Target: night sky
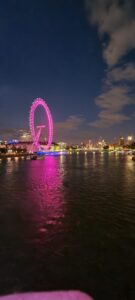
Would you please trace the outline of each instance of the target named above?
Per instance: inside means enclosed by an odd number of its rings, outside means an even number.
[[[135,135],[135,22],[135,10],[134,1],[102,0],[24,0],[1,0],[0,5],[0,137],[13,138],[17,129],[28,129],[28,116],[31,103],[37,97],[43,97],[47,102],[52,113],[55,125],[55,135],[54,139],[58,141],[79,142],[98,138],[102,136],[110,141],[121,135],[127,136],[129,133]]]

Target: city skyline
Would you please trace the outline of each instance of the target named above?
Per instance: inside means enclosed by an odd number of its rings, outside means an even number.
[[[134,40],[135,24],[134,2],[132,0],[123,2],[106,0],[102,2],[98,0],[92,1],[70,1],[41,1],[40,4],[36,1],[24,1],[19,4],[16,0],[12,2],[7,1],[1,5],[0,17],[1,21],[0,35],[1,39],[0,73],[1,77],[0,92],[0,136],[10,137],[21,128],[28,129],[28,115],[31,103],[37,97],[43,97],[47,102],[51,110],[54,122],[54,139],[77,143],[84,140],[97,139],[101,136],[110,141],[116,137],[134,135],[135,109],[135,90],[134,86],[135,78],[135,44]]]
[[[85,139],[80,142],[76,143],[74,141],[70,142],[66,142],[65,140],[59,140],[61,139],[55,140],[53,137],[52,144],[67,144],[65,145],[70,146],[93,145],[103,145],[116,145],[125,146],[130,144],[134,145],[135,143],[135,136],[132,134],[127,135],[129,136],[124,135],[113,137],[112,139],[108,140],[101,136],[93,139],[88,139],[90,140]],[[30,129],[28,130],[24,129],[20,129],[18,130],[14,130],[13,137],[6,140],[4,137],[3,140],[0,136],[0,144],[6,143],[9,144],[15,144],[19,142],[24,143],[28,143],[28,144],[33,142],[33,139],[31,135]],[[47,143],[47,139],[42,136],[39,140],[43,143]]]

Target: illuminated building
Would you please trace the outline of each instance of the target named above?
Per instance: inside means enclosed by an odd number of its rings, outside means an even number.
[[[28,142],[32,140],[30,132],[29,132],[25,130],[21,129],[20,131],[19,129],[19,140],[22,142]]]
[[[133,137],[134,136],[130,135],[127,137],[128,145],[131,145],[133,141]]]
[[[86,149],[88,150],[92,150],[93,146],[92,141],[90,139],[86,145]]]
[[[125,144],[125,142],[124,137],[120,137],[119,142],[119,146],[124,146]]]
[[[59,144],[55,143],[52,143],[51,147],[50,148],[51,151],[60,151],[60,147]]]
[[[106,145],[107,147],[107,144],[104,139],[100,140],[99,139],[97,146],[99,149],[103,149]]]
[[[67,146],[67,143],[63,142],[60,142],[58,143],[60,150],[65,150]]]

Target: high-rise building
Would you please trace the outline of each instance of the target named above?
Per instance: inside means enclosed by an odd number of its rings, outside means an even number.
[[[126,145],[125,144],[125,142],[124,137],[120,137],[119,141],[119,145],[122,146]]]

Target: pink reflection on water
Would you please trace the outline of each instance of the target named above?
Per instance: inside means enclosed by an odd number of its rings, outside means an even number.
[[[64,217],[64,206],[63,183],[63,175],[60,166],[59,158],[51,157],[47,156],[44,160],[30,161],[29,162],[27,174],[27,198],[25,201],[24,206],[25,214],[26,218],[29,218],[29,221],[32,225],[37,227],[40,233],[45,233],[53,227],[55,226],[55,230],[62,226],[62,224]]]
[[[85,294],[77,291],[59,291],[57,292],[34,293],[28,293],[22,294],[12,295],[1,297],[0,298],[2,300],[33,300],[31,299],[38,300],[92,300],[92,298]]]

